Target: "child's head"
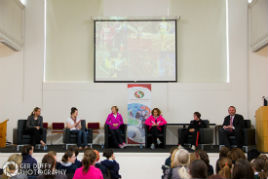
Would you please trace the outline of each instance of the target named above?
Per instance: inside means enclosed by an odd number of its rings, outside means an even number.
[[[107,158],[108,159],[112,157],[113,155],[113,150],[111,149],[105,149],[103,152],[103,156]]]

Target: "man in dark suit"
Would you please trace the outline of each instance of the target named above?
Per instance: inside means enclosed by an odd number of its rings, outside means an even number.
[[[242,115],[236,114],[236,109],[234,106],[230,106],[228,110],[229,115],[224,118],[223,126],[219,131],[219,135],[220,145],[225,145],[225,146],[230,148],[230,142],[228,137],[231,135],[235,136],[235,139],[237,147],[241,148],[243,144],[243,133],[244,123],[244,119]]]

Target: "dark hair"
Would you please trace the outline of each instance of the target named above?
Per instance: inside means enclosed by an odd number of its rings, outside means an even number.
[[[53,178],[51,179],[55,178],[55,176],[53,172],[53,170],[56,166],[56,162],[55,158],[51,155],[50,154],[46,154],[43,158],[42,160],[41,171],[43,171],[42,174],[43,172],[42,176],[43,174],[44,178]]]
[[[254,173],[252,168],[249,162],[247,161],[249,160],[243,159],[238,159],[235,163],[233,168],[232,175],[232,179],[250,179],[254,178]]]
[[[236,111],[236,107],[231,105],[231,106],[228,107],[230,108],[234,108]]]
[[[105,149],[103,152],[103,156],[107,158],[108,159],[112,156],[114,152],[113,151],[112,149]]]
[[[194,116],[195,115],[200,119],[201,118],[201,114],[198,112],[194,112]]]
[[[231,159],[233,163],[233,164],[237,161],[235,160],[242,159],[246,159],[246,157],[243,151],[239,148],[233,148],[232,150],[228,152],[227,157]]]
[[[30,151],[33,150],[32,146],[30,145],[25,145],[27,146],[23,146],[22,149],[21,154],[24,155],[29,155]]]
[[[92,166],[96,160],[97,156],[95,152],[93,152],[95,151],[91,149],[89,150],[85,150],[84,156],[82,160],[83,170],[84,173],[87,173],[91,164]]]
[[[79,152],[79,150],[77,146],[72,146],[68,149],[74,152],[76,157],[78,156]]]
[[[155,115],[153,114],[156,109],[157,112],[159,117],[161,114],[161,113],[160,109],[156,108],[154,108],[151,112],[152,115]]]
[[[56,156],[58,154],[54,151],[49,151],[48,154],[54,156]]]
[[[223,146],[223,148],[222,146],[219,152],[219,158],[226,157],[227,157],[228,152],[230,151],[228,147]]]
[[[210,162],[209,159],[208,154],[204,151],[202,150],[198,150],[198,154],[199,154],[201,160],[203,160],[206,164],[208,167]]]
[[[68,158],[71,158],[73,156],[74,152],[75,151],[69,150],[67,150],[63,156],[62,158],[62,162],[66,163],[67,161],[68,163]]]
[[[260,179],[266,179],[267,177],[267,171],[268,173],[267,169],[268,169],[267,167],[268,163],[267,163],[268,161],[261,157],[259,157],[253,161],[252,166],[256,171],[257,173],[258,171],[258,175]]]
[[[203,160],[198,160],[200,159],[192,161],[192,163],[191,163],[189,168],[190,170],[190,174],[192,177],[193,178],[207,178],[208,174],[207,173],[208,169],[207,166]]]
[[[35,107],[31,113],[30,116],[33,116],[35,112],[36,112],[42,108],[36,107]]]
[[[114,108],[115,108],[115,109],[118,113],[119,109],[117,106],[116,106],[112,106],[111,109]]]
[[[71,113],[71,115],[77,111],[79,110],[75,107],[72,107],[71,110],[70,115]]]

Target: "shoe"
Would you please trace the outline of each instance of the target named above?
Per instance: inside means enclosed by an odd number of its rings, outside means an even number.
[[[155,148],[155,144],[151,144],[151,147],[150,147],[153,151]]]
[[[157,139],[157,144],[160,145],[161,143],[160,139],[158,137]]]
[[[196,146],[194,145],[192,145],[191,150],[195,151],[196,150]]]
[[[119,148],[122,149],[124,148],[124,146],[120,144],[119,143]]]
[[[126,143],[124,143],[121,145],[125,148],[127,146]]]

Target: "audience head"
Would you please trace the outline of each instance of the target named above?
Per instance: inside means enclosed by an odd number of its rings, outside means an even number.
[[[184,149],[180,149],[176,151],[175,154],[174,162],[175,166],[173,167],[179,167],[178,172],[178,176],[179,174],[180,178],[186,178],[184,179],[190,178],[190,176],[187,170],[190,160],[190,155],[188,151]]]
[[[107,158],[108,159],[112,158],[114,153],[112,149],[105,149],[103,152],[103,156]]]
[[[207,170],[208,172],[207,166],[204,161],[200,160],[195,160],[190,164],[189,171],[189,172],[192,177],[193,178],[197,178],[199,179],[204,178],[204,179],[208,177]]]
[[[83,160],[82,158],[83,172],[86,173],[87,173],[89,169],[90,166],[95,164],[95,163],[97,156],[95,152],[93,151],[95,150],[90,149],[89,150],[85,150]]]
[[[18,165],[16,166],[20,166],[22,162],[23,159],[21,155],[19,154],[12,154],[8,159],[9,162],[14,162]]]
[[[22,156],[28,155],[32,155],[33,153],[33,147],[31,145],[27,145],[22,147],[22,153],[21,151]]]
[[[172,168],[176,167],[175,160],[175,155],[178,150],[177,146],[176,149],[174,149],[171,155],[171,163],[170,167]]]
[[[67,150],[63,156],[62,158],[62,162],[67,163],[75,163],[76,157],[74,151],[70,150]]]
[[[40,116],[41,114],[41,108],[37,107],[35,107],[32,112],[31,115],[36,116]]]
[[[235,162],[232,172],[232,179],[253,179],[254,177],[254,173],[252,168],[249,162],[247,161],[249,160],[243,159],[239,159]]]
[[[219,170],[218,174],[223,177],[228,179],[232,177],[231,176],[232,163],[231,159],[230,159],[226,157],[223,157],[219,159]]]
[[[78,156],[79,152],[79,148],[76,146],[72,146],[68,149],[74,152],[76,157]]]
[[[268,160],[262,157],[257,157],[259,158],[253,159],[252,164],[252,165],[254,172],[256,172],[258,175],[260,179],[265,179],[267,178],[268,170]],[[266,156],[265,156],[266,158],[268,157]]]
[[[229,106],[228,111],[229,115],[234,116],[236,113],[236,108],[233,106]]]
[[[219,152],[219,158],[226,157],[227,157],[229,151],[230,151],[228,147],[223,146],[223,148],[222,146]]]
[[[197,151],[199,155],[201,160],[203,160],[206,164],[208,167],[210,164],[210,163],[208,155],[205,151],[201,150],[199,150]]]
[[[48,154],[54,157],[55,161],[57,161],[56,155],[58,154],[54,151],[49,151]]]
[[[78,115],[78,109],[76,107],[72,107],[71,110],[70,114],[72,114],[70,115],[76,118]]]
[[[248,160],[249,162],[253,159],[259,158],[257,157],[261,154],[260,153],[257,149],[253,149],[249,151],[248,152]]]
[[[200,158],[200,156],[198,152],[196,151],[190,154],[190,163],[194,161],[195,160],[199,160]]]
[[[169,152],[170,152],[170,157],[176,149],[177,150],[179,149],[177,148],[179,147],[175,146],[171,148]]]
[[[229,151],[227,155],[229,159],[230,158],[232,160],[233,164],[237,161],[235,160],[242,159],[246,159],[246,157],[243,151],[239,148],[234,148],[230,151]]]
[[[193,116],[195,121],[196,119],[197,121],[200,120],[201,116],[202,115],[198,112],[194,112]]]
[[[151,112],[152,115],[156,117],[161,115],[161,111],[157,108],[154,108]]]
[[[115,114],[119,111],[119,110],[117,106],[112,106],[111,109],[112,113]]]
[[[54,178],[53,176],[54,172],[53,171],[55,170],[56,166],[56,161],[54,156],[49,154],[46,154],[43,158],[42,160],[41,171],[43,171],[43,176],[44,174],[45,178]]]

